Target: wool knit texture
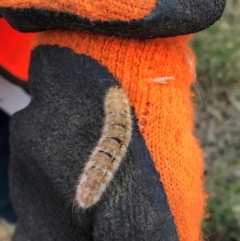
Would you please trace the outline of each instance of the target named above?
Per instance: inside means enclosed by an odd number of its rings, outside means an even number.
[[[92,20],[100,20],[104,21],[113,20],[118,20],[129,21],[133,19],[139,19],[143,18],[149,14],[156,5],[156,0],[143,0],[139,1],[131,0],[103,0],[99,1],[93,0],[72,0],[68,1],[64,0],[53,1],[45,0],[1,0],[1,7],[27,8],[32,7],[41,8],[55,11],[76,14],[85,18]]]
[[[183,36],[172,38],[139,41],[133,40],[121,39],[70,31],[55,30],[39,33],[36,37],[33,43],[33,47],[41,45],[57,45],[61,47],[68,47],[78,54],[84,54],[90,56],[108,69],[120,83],[127,94],[131,104],[134,108],[140,130],[145,140],[156,168],[160,174],[177,230],[180,241],[197,241],[202,239],[202,234],[200,229],[204,211],[204,203],[205,195],[203,189],[203,168],[202,155],[197,141],[193,134],[193,110],[192,99],[193,95],[190,89],[191,85],[195,79],[195,60],[194,55],[188,45],[191,36]],[[161,77],[174,77],[174,80],[170,80],[165,83],[155,83],[155,79]]]

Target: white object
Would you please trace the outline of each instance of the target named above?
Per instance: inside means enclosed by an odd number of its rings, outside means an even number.
[[[0,76],[0,109],[1,109],[9,115],[12,116],[14,113],[23,109],[29,104],[31,100],[31,96],[25,91],[20,87],[10,82],[6,79],[4,77]]]

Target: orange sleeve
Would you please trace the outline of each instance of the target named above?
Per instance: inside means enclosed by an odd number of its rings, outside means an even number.
[[[21,33],[15,30],[9,25],[5,19],[0,18],[0,67],[4,68],[8,72],[19,79],[27,81],[28,77],[28,68],[30,56],[30,45],[33,34],[27,34]]]

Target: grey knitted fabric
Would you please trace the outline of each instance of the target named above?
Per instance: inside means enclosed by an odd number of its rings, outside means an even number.
[[[106,92],[110,87],[118,84],[107,70],[89,57],[73,53],[70,49],[53,46],[39,46],[32,53],[30,69],[30,89],[32,96],[32,100],[29,106],[13,116],[11,124],[11,149],[12,153],[11,162],[11,198],[19,216],[19,220],[13,240],[18,241],[137,241],[178,241],[177,233],[162,184],[159,180],[159,175],[156,171],[144,141],[139,131],[136,118],[134,118],[134,126],[133,137],[122,165],[101,200],[93,207],[85,211],[75,206],[74,201],[77,180],[88,157],[99,139],[104,120],[103,101]]]

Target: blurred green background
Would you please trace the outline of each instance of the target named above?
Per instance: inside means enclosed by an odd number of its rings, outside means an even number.
[[[203,227],[205,240],[214,241],[240,241],[240,0],[227,0],[226,8],[221,20],[209,28],[195,35],[192,46],[197,56],[197,81],[194,86],[196,106],[196,134],[200,140],[203,152],[205,163],[206,187],[209,197],[206,209],[207,217],[204,222]]]

